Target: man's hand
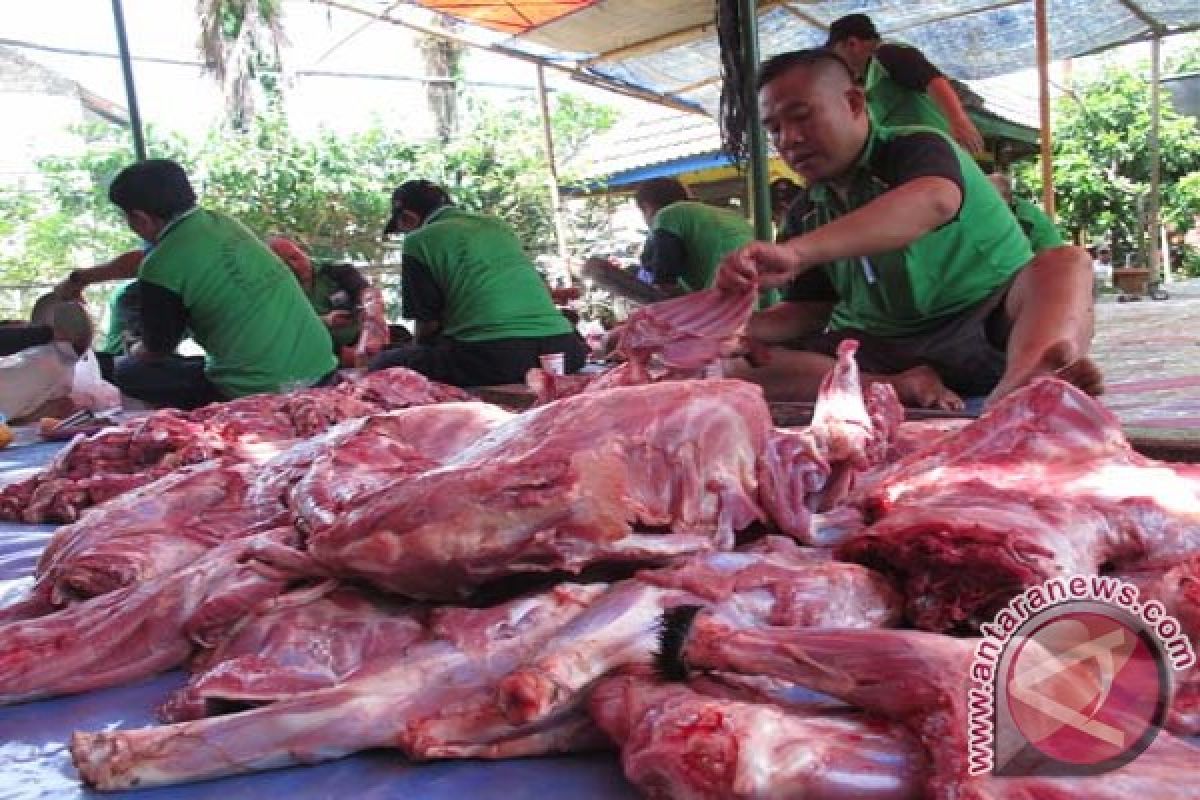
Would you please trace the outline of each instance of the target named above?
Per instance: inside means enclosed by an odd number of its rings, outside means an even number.
[[[743,292],[753,290],[756,285],[766,288],[783,286],[791,280],[803,265],[792,250],[786,246],[762,242],[753,242],[728,255],[721,263],[715,281],[716,286],[725,292]]]
[[[84,282],[78,279],[77,271],[72,271],[69,275],[53,287],[52,292],[59,300],[66,302],[75,302],[82,300],[82,293],[85,286]]]
[[[985,141],[971,120],[964,113],[963,117],[950,121],[950,130],[952,137],[970,153],[974,156],[979,156],[985,153]]]
[[[334,328],[348,325],[353,322],[353,313],[343,310],[335,310],[321,316],[323,323],[329,328]]]

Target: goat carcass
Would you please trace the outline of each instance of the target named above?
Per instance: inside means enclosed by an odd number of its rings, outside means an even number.
[[[494,705],[494,683],[516,665],[522,657],[594,600],[604,587],[563,584],[543,594],[520,598],[490,609],[443,608],[432,612],[428,639],[413,646],[391,664],[385,660],[362,668],[361,674],[334,687],[299,694],[253,710],[154,728],[74,734],[71,743],[71,755],[85,782],[102,790],[168,784],[332,759],[366,748],[393,747],[414,758],[467,757],[497,758],[568,751],[598,746],[601,737],[581,713],[531,726],[513,726]]]

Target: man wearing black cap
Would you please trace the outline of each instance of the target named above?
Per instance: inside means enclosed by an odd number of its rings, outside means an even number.
[[[965,111],[952,85],[932,63],[916,48],[882,42],[872,20],[866,14],[851,14],[835,20],[831,25],[826,46],[846,62],[864,89],[873,119],[881,126],[921,125],[935,128],[949,134],[974,156],[984,153],[983,139]]]
[[[411,180],[399,186],[392,195],[392,215],[383,234],[405,233],[402,260],[402,314],[415,322],[415,344],[381,353],[369,365],[374,370],[403,365],[432,379],[464,387],[524,382],[526,372],[539,364],[539,355],[563,354],[565,371],[577,372],[587,359],[584,343],[552,301],[549,291],[508,224],[496,218],[455,208],[444,188],[426,180]]]

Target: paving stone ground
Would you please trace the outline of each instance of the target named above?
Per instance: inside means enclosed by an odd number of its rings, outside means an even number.
[[[1146,428],[1181,429],[1200,429],[1200,281],[1168,286],[1171,297],[1165,301],[1144,300],[1128,303],[1103,302],[1096,306],[1096,333],[1093,344],[1093,356],[1104,370],[1107,389],[1104,401],[1118,416],[1126,426]]]

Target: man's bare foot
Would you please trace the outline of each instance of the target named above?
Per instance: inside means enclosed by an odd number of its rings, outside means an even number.
[[[1030,369],[1011,372],[1004,377],[987,400],[986,405],[991,406],[999,399],[1024,386],[1041,375],[1050,375],[1073,385],[1091,396],[1097,396],[1104,392],[1103,375],[1097,364],[1086,356],[1074,357],[1074,352],[1068,345],[1062,344],[1048,349],[1039,363]]]
[[[881,378],[892,385],[895,389],[900,400],[905,406],[912,407],[936,409],[948,411],[960,411],[965,407],[961,397],[946,387],[935,370],[930,367],[922,365],[910,369],[903,372]]]

